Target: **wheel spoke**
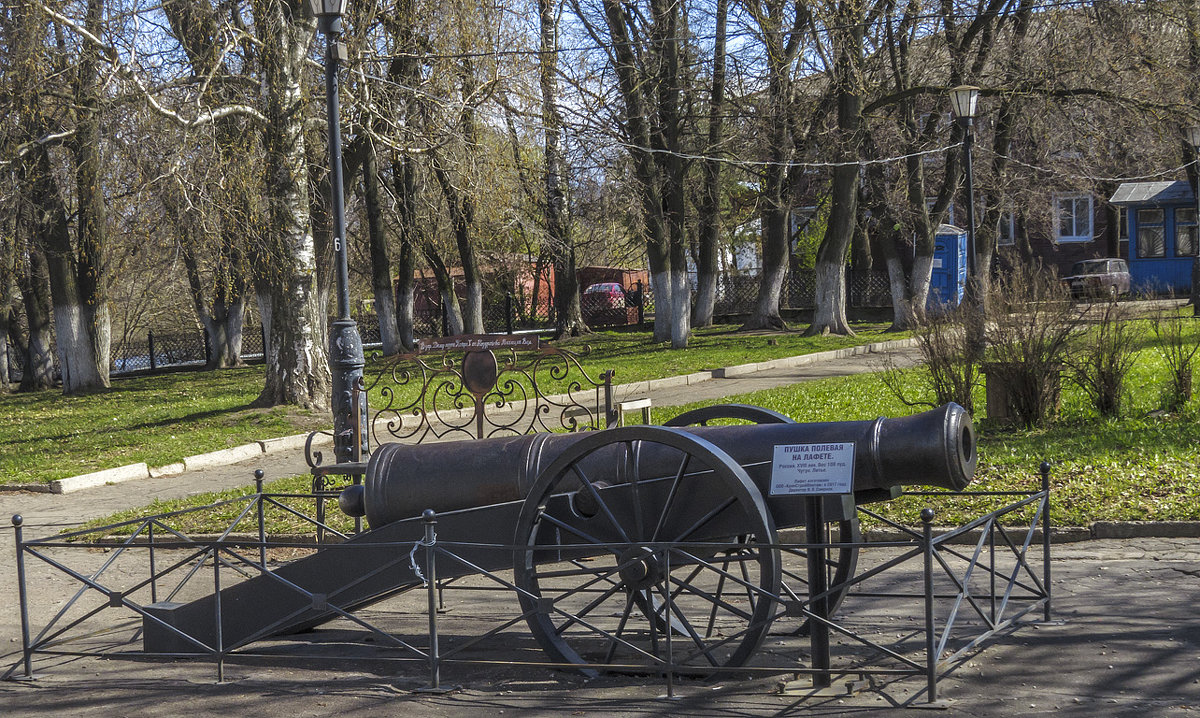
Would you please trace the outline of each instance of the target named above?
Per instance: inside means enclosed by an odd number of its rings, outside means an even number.
[[[685,541],[693,534],[718,515],[734,504],[737,499],[730,497],[700,519],[680,535],[674,539],[671,543],[680,543]]]
[[[684,629],[685,632],[710,664],[714,667],[718,667],[720,664],[713,655],[710,648],[698,634],[678,605],[674,600],[668,599],[667,604],[663,608],[669,608],[670,612],[674,614]],[[664,620],[668,630],[670,630],[671,624],[670,620]],[[668,596],[670,592],[665,592]]]
[[[633,609],[634,605],[633,593],[631,592],[626,594],[626,600],[624,609],[621,618],[605,652],[604,663],[611,663],[614,657],[618,645]]]
[[[578,464],[573,464],[572,469],[606,517],[619,534],[622,541],[629,543],[630,539],[624,529],[617,520],[615,516],[608,505],[600,495],[600,493],[582,471]]]
[[[587,614],[606,601],[623,588],[620,584],[614,584],[593,601],[577,611],[569,612],[570,618],[561,625],[556,627],[555,631],[559,636],[568,628],[580,622]]]
[[[661,531],[670,512],[682,480],[690,463],[691,458],[690,454],[685,453],[682,461],[673,479],[672,484],[655,528],[650,540],[652,542],[658,541]]]
[[[640,477],[638,456],[641,448],[641,442],[625,442],[626,449],[625,454],[627,475],[632,489],[632,499],[634,515],[636,540],[641,541],[645,535],[644,514],[644,508],[640,488]]]
[[[528,624],[553,661],[583,666],[616,663],[638,670],[660,670],[669,659],[677,671],[709,674],[716,668],[740,666],[752,656],[776,616],[781,566],[778,552],[732,538],[747,535],[772,545],[775,535],[770,515],[746,469],[699,437],[657,427],[638,427],[602,432],[559,455],[536,479],[518,521],[516,543],[523,547],[516,563],[518,589],[544,601],[524,600]]]
[[[543,512],[540,518],[568,532],[573,534],[587,542],[595,545],[605,550],[615,554],[620,553],[609,545],[605,545],[609,543],[601,540],[549,514]]]

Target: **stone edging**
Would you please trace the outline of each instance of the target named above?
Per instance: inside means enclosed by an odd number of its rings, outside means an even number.
[[[38,493],[64,494],[104,485],[138,479],[157,478],[177,475],[188,471],[227,465],[279,451],[303,449],[309,434],[298,434],[274,439],[264,440],[207,453],[185,457],[182,461],[159,467],[150,467],[144,463],[137,463],[52,481],[45,484],[12,484],[0,485],[0,492],[11,491],[24,491]],[[314,440],[314,445],[332,444],[332,437],[319,433]]]

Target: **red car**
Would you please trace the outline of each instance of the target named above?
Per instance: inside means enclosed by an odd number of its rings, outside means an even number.
[[[584,291],[581,302],[584,320],[590,323],[611,324],[627,324],[626,311],[627,303],[625,291],[619,283],[611,282],[591,284]]]
[[[583,300],[584,306],[595,310],[604,309],[618,309],[626,307],[625,294],[621,284],[608,282],[593,284],[585,289]]]

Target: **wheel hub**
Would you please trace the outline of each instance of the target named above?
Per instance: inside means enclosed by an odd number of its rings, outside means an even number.
[[[657,583],[662,578],[661,563],[653,550],[647,547],[638,546],[624,551],[619,558],[621,566],[619,574],[623,582],[628,589],[638,591],[643,590]]]

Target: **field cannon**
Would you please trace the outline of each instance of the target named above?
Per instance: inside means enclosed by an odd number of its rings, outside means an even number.
[[[513,542],[520,547],[514,557],[515,582],[533,634],[555,661],[578,663],[599,657],[578,644],[595,643],[608,662],[615,647],[652,652],[655,634],[667,626],[662,593],[672,593],[671,625],[700,662],[737,666],[755,650],[776,615],[786,609],[764,596],[805,595],[807,579],[782,566],[776,530],[806,524],[806,497],[781,491],[775,447],[813,447],[805,456],[832,457],[828,449],[849,447],[850,492],[823,498],[823,519],[838,526],[842,542],[860,541],[854,505],[894,497],[904,484],[963,490],[972,479],[976,463],[974,430],[969,415],[954,403],[914,416],[866,421],[804,424],[756,407],[723,406],[681,416],[674,422],[687,428],[644,426],[581,434],[543,434],[462,444],[381,446],[371,458],[364,485],[349,488],[340,499],[343,510],[377,527],[418,515],[422,510],[467,511],[485,505],[521,501]],[[839,586],[852,575],[858,548],[846,545],[829,559],[830,611],[845,592]],[[764,422],[750,425],[693,426],[725,417]],[[629,623],[633,617],[657,617],[641,632]],[[594,640],[572,638],[571,626],[593,623],[581,633]]]
[[[578,434],[541,434],[439,444],[384,444],[372,453],[362,485],[347,488],[338,501],[347,514],[366,517],[370,529],[348,540],[361,550],[329,549],[276,570],[275,581],[251,580],[227,590],[223,606],[247,605],[256,618],[222,618],[224,640],[235,645],[286,630],[311,627],[334,616],[320,610],[328,602],[351,611],[421,583],[382,566],[408,566],[412,542],[421,540],[435,511],[439,541],[451,541],[456,559],[437,562],[439,579],[512,568],[517,598],[533,635],[554,663],[655,665],[670,654],[672,663],[701,670],[742,665],[756,651],[776,617],[796,616],[815,585],[827,610],[836,608],[854,571],[860,540],[855,505],[894,497],[902,486],[929,486],[961,491],[971,482],[976,464],[975,433],[968,413],[950,404],[914,416],[866,421],[802,424],[757,406],[725,405],[680,415],[667,426],[635,426]],[[837,544],[816,574],[797,569],[780,548],[777,530],[819,524],[837,529]],[[161,610],[164,623],[192,631],[212,617],[211,606],[197,605]],[[179,650],[178,643],[147,623],[147,650]],[[708,425],[717,419],[738,419],[751,424]],[[296,586],[321,602],[294,597]]]

